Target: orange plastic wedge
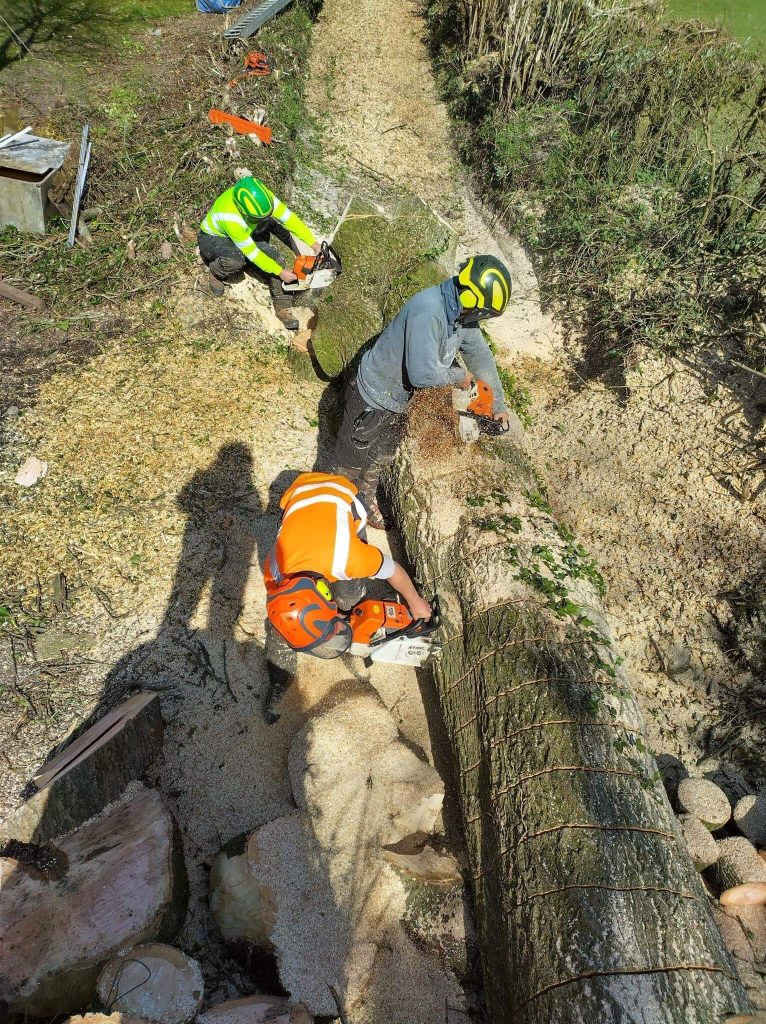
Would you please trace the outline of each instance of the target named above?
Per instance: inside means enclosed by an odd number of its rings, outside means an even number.
[[[209,113],[209,119],[212,124],[221,124],[230,123],[236,132],[242,134],[255,134],[264,143],[269,145],[272,141],[272,131],[270,127],[264,125],[260,125],[252,121],[222,111],[217,109],[211,109]]]

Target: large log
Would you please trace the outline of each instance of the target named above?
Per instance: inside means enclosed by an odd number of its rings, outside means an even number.
[[[12,841],[0,862],[0,1020],[17,1015],[37,1017],[77,1011],[92,1002],[100,966],[122,948],[150,939],[171,939],[183,920],[186,908],[186,880],[177,828],[158,793],[133,784],[122,799],[97,818],[46,846],[32,846]]]
[[[507,440],[456,448],[448,401],[431,419],[421,411],[413,418],[424,428],[402,448],[390,488],[409,555],[420,581],[441,595],[445,621],[443,652],[434,669],[439,701],[452,749],[470,861],[488,1009],[492,1021],[524,1020],[526,1024],[710,1024],[750,1005],[712,917],[707,898],[643,740],[641,716],[612,650],[609,629],[598,607],[594,572],[568,532],[549,515],[525,455]],[[332,349],[335,365],[345,365],[365,339],[361,329],[348,341],[356,305],[336,289],[319,310],[323,343]],[[343,237],[346,266],[358,265],[374,279],[385,261],[361,222]],[[410,266],[418,263],[417,240],[404,217],[395,223]],[[396,311],[378,289],[365,292],[381,323]],[[395,292],[401,302],[416,289],[405,282]]]
[[[400,454],[392,490],[408,552],[421,582],[440,593],[445,616],[444,649],[434,668],[439,700],[452,748],[470,860],[488,1006],[494,1022],[517,1018],[531,1023],[707,1024],[750,1006],[712,917],[707,899],[642,738],[642,719],[616,658],[585,559],[545,508],[523,454],[503,440],[469,449],[432,444],[435,428],[421,421]]]

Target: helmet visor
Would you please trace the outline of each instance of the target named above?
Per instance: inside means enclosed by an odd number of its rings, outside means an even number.
[[[328,660],[336,658],[346,653],[351,646],[352,638],[351,624],[342,619],[337,619],[334,628],[333,633],[325,640],[306,652],[313,656]]]

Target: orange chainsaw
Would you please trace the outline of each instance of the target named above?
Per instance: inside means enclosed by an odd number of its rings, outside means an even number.
[[[469,388],[464,390],[458,389],[453,389],[453,406],[460,415],[474,420],[480,432],[495,436],[506,432],[509,428],[500,421],[494,419],[493,412],[494,397],[492,389],[487,383],[481,380],[474,380]]]
[[[292,268],[298,279],[296,282],[287,283],[283,285],[283,290],[287,292],[302,291],[312,289],[321,289],[329,286],[342,271],[342,266],[340,258],[327,241],[322,241],[319,254],[302,254],[297,257]]]
[[[380,662],[421,666],[442,646],[437,642],[427,639],[442,625],[438,597],[431,601],[432,615],[430,620],[414,619],[406,605],[398,600],[367,599],[361,602],[353,608],[349,615],[352,632],[352,642],[348,653],[365,658],[369,662]]]

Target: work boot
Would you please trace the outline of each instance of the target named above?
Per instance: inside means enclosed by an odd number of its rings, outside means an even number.
[[[290,307],[275,310],[276,316],[280,320],[287,330],[294,332],[299,331],[299,323],[292,309]]]
[[[208,287],[211,294],[215,297],[219,298],[223,296],[225,289],[225,284],[210,271],[208,273]]]

